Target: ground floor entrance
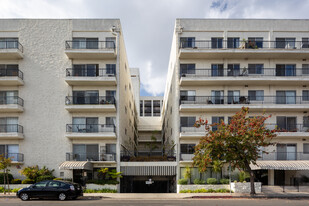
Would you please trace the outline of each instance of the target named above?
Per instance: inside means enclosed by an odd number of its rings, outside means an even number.
[[[120,183],[121,187],[121,192],[124,193],[168,193],[175,192],[176,188],[176,176],[123,176]]]

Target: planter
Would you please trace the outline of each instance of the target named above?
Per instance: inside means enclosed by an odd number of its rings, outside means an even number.
[[[232,182],[231,185],[231,190],[235,193],[250,193],[251,191],[251,187],[250,182],[242,183],[236,183]],[[255,192],[257,193],[261,193],[261,186],[262,186],[261,182],[257,182],[253,183],[255,184]]]
[[[97,190],[104,189],[108,189],[117,190],[118,186],[118,184],[116,185],[112,185],[104,184],[106,185],[91,184],[86,184],[86,188],[89,189]]]
[[[179,185],[178,183],[177,188],[177,193],[180,193],[181,190],[190,190],[207,189],[207,190],[210,189],[216,190],[221,189],[230,189],[230,185],[228,184],[224,184],[208,185],[209,184],[205,185]]]

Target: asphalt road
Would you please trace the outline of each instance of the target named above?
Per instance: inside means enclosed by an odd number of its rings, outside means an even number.
[[[166,200],[144,200],[108,199],[94,199],[88,200],[84,199],[74,200],[61,201],[55,200],[40,200],[22,201],[18,199],[14,198],[0,198],[0,206],[63,206],[61,205],[70,206],[105,206],[103,205],[110,206],[143,206],[141,205],[150,206],[200,206],[198,205],[205,206],[256,206],[254,205],[261,206],[309,206],[309,200],[281,199],[188,199]]]

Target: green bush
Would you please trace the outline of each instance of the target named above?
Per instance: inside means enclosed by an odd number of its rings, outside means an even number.
[[[31,166],[23,168],[20,172],[23,175],[28,179],[31,179],[37,182],[44,180],[48,177],[49,180],[51,176],[53,180],[54,176],[52,174],[54,170],[50,170],[44,166],[40,169],[37,164],[36,166]]]
[[[221,179],[220,178],[220,183],[223,184],[229,184],[229,179],[223,179],[225,178]]]
[[[117,193],[117,190],[109,189],[103,189],[95,190],[91,189],[87,189],[83,192],[86,193]]]
[[[205,181],[204,180],[196,179],[194,181],[195,186],[196,185],[206,184],[205,183]]]
[[[63,178],[55,178],[52,180],[63,180]]]
[[[185,179],[180,179],[178,180],[178,184],[183,185],[187,185],[188,183],[188,179],[183,178]]]
[[[181,190],[180,193],[228,193],[231,191],[227,189],[217,189],[219,190],[210,189],[206,190],[208,189],[199,189],[195,190]]]
[[[207,178],[207,184],[217,184],[218,182],[216,178]]]
[[[12,181],[11,179],[11,184],[21,184],[21,179],[13,179]]]
[[[119,184],[119,181],[115,180],[88,180],[87,183],[89,183],[101,185],[109,184],[111,185],[115,185]]]
[[[0,184],[4,184],[4,173],[0,173]],[[14,179],[12,175],[13,174],[8,173],[9,182],[10,182]],[[6,181],[7,183],[7,180]]]
[[[16,188],[14,189],[10,189],[10,192],[14,193],[18,192],[18,190],[22,189],[20,188]],[[4,192],[4,188],[2,187],[0,187],[0,193],[3,193]],[[6,192],[8,192],[8,189],[6,189]]]
[[[55,177],[51,175],[47,175],[45,176],[41,176],[37,177],[36,182],[44,181],[45,180],[53,180],[54,178]]]
[[[239,178],[239,181],[242,182],[246,180],[250,181],[250,177],[249,173],[242,171],[238,174]]]
[[[22,181],[22,184],[31,184],[35,183],[35,181],[31,179],[26,179]]]

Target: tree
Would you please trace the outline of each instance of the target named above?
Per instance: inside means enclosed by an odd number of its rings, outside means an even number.
[[[4,179],[4,194],[6,194],[6,190],[5,187],[7,182],[8,188],[9,193],[10,193],[9,178],[8,174],[9,172],[8,166],[9,168],[12,164],[12,162],[10,158],[6,158],[4,154],[3,156],[1,153],[0,158],[0,169],[4,171],[3,177]]]
[[[255,194],[254,179],[254,174],[250,167],[250,163],[256,165],[256,161],[261,153],[267,153],[260,148],[274,144],[270,142],[276,135],[276,130],[270,130],[265,127],[264,122],[271,116],[264,116],[248,117],[249,108],[245,107],[242,107],[241,111],[235,114],[232,118],[229,124],[225,124],[223,121],[220,123],[209,125],[207,120],[199,119],[195,125],[196,127],[205,126],[206,134],[195,148],[195,155],[193,159],[194,160],[193,164],[197,166],[201,172],[206,172],[207,167],[220,164],[225,162],[230,163],[233,170],[237,168],[247,172],[250,174],[251,194]],[[217,130],[213,131],[209,128],[212,126],[217,126]]]

